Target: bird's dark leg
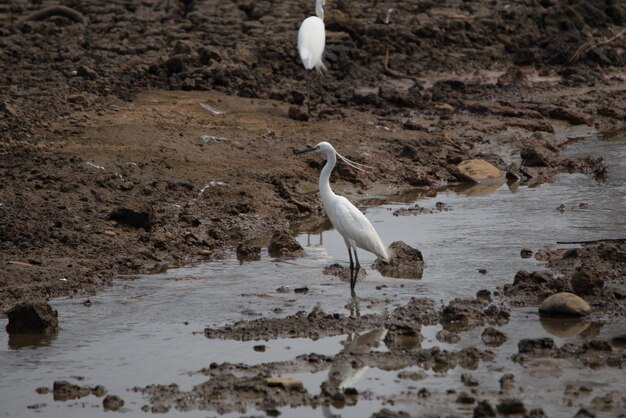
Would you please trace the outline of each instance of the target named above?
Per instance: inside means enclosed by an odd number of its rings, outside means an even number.
[[[354,256],[356,261],[356,265],[354,269],[353,277],[351,281],[351,289],[354,290],[356,283],[358,275],[359,270],[360,268],[360,264],[358,258],[356,249],[353,249],[354,253]]]
[[[310,81],[309,70],[305,71],[306,77],[307,98],[308,113],[310,116],[311,111],[310,92]]]
[[[318,73],[318,81],[320,93],[320,105],[325,103],[324,100],[324,91],[322,83],[322,77],[320,73]]]

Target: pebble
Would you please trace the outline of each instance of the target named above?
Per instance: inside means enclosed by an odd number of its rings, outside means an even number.
[[[503,177],[499,169],[487,161],[480,159],[473,159],[471,160],[467,160],[462,162],[457,165],[457,173],[462,180],[468,180],[475,183],[479,183],[487,181],[497,180]]]

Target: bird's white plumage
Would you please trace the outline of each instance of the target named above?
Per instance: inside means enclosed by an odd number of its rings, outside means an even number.
[[[353,248],[357,247],[373,253],[386,260],[388,259],[387,251],[379,236],[370,222],[363,213],[344,197],[335,195],[335,199],[330,202],[323,202],[332,224],[335,228]]]
[[[298,48],[299,54],[305,69],[310,70],[314,68],[319,72],[326,69],[323,60],[323,54],[325,46],[325,26],[323,20],[316,16],[312,16],[305,19],[301,25],[298,34]]]
[[[335,229],[341,234],[349,248],[356,250],[357,247],[373,253],[388,262],[389,258],[386,248],[379,236],[370,222],[361,211],[357,208],[345,197],[336,195],[331,189],[329,179],[332,171],[336,163],[336,152],[329,142],[321,142],[314,147],[316,151],[324,153],[327,158],[327,162],[322,170],[319,182],[320,192],[320,196],[326,212]]]

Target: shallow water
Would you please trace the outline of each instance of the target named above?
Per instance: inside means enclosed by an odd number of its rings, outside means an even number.
[[[261,316],[283,316],[318,306],[328,312],[348,313],[346,306],[350,301],[348,284],[321,273],[324,267],[334,262],[348,263],[343,241],[334,230],[316,234],[301,234],[298,239],[306,249],[305,257],[283,261],[270,258],[264,250],[260,261],[241,264],[234,258],[173,270],[157,275],[119,279],[113,286],[89,299],[94,303],[88,307],[81,304],[85,298],[64,298],[50,301],[59,314],[62,332],[46,340],[10,340],[5,332],[0,334],[0,416],[29,416],[64,417],[105,415],[99,398],[92,396],[73,401],[55,402],[51,394],[39,395],[34,390],[62,379],[83,385],[100,384],[126,401],[125,410],[136,413],[148,402],[129,389],[135,386],[176,383],[186,390],[207,377],[192,373],[214,362],[242,362],[250,364],[288,360],[305,353],[337,354],[347,336],[328,337],[313,341],[306,339],[267,340],[265,353],[252,349],[257,343],[205,339],[203,328]],[[385,204],[367,209],[367,214],[386,243],[399,240],[421,249],[427,264],[422,280],[387,279],[368,267],[368,277],[357,285],[361,313],[378,312],[406,303],[413,296],[424,296],[443,301],[508,284],[519,269],[537,270],[542,265],[534,259],[521,259],[521,248],[540,249],[560,242],[626,237],[626,141],[594,139],[568,147],[567,155],[604,155],[611,176],[603,185],[582,174],[561,174],[554,183],[511,190],[505,185],[485,191],[477,188],[441,191],[435,198],[421,198],[417,204],[434,212],[411,216],[393,216],[394,210],[415,205],[414,195],[391,197]],[[626,378],[617,369],[582,370],[560,361],[523,367],[509,361],[521,337],[553,336],[559,346],[566,341],[577,341],[597,335],[608,338],[624,332],[624,324],[601,325],[586,322],[570,324],[541,322],[533,309],[515,310],[510,323],[501,328],[510,337],[503,346],[494,349],[496,362],[482,363],[472,372],[481,382],[480,390],[492,390],[497,397],[499,377],[505,373],[515,373],[517,387],[538,388],[528,397],[527,407],[542,406],[549,416],[571,416],[579,408],[562,404],[563,388],[567,383],[592,385],[595,396],[626,385]],[[408,404],[384,405],[390,409],[404,409],[414,413],[468,413],[454,402],[457,395],[446,395],[446,388],[462,389],[460,374],[468,371],[458,367],[441,376],[428,370],[426,379],[416,382],[396,378],[398,371],[389,372],[369,367],[352,382],[359,391],[370,390],[377,395],[405,393]],[[355,417],[368,416],[383,406],[383,402],[375,397],[341,409],[281,409],[282,416],[324,416],[327,412]],[[483,347],[480,338],[481,327],[461,334],[461,343],[451,347],[434,338],[440,327],[424,327],[424,347],[435,346],[456,350],[466,346]],[[320,383],[326,379],[329,371],[294,373],[311,393],[318,393]],[[415,391],[426,386],[434,396],[425,404],[415,403]],[[280,293],[275,290],[281,286],[310,288],[307,294]],[[170,410],[170,415],[212,416],[216,413],[195,411],[183,413]],[[361,265],[369,266],[375,257],[360,251]],[[436,202],[445,202],[448,211],[435,210]],[[47,404],[38,410],[28,409],[28,404]],[[563,203],[565,211],[556,210]]]

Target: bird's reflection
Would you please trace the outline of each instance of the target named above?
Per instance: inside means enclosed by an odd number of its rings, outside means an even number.
[[[366,354],[378,350],[388,331],[387,329],[382,328],[373,330],[361,335],[357,334],[348,334],[347,339],[342,343],[343,347],[340,353],[336,356],[329,372],[327,381],[322,385],[332,392],[342,391],[346,388],[353,387],[356,382],[363,376],[369,367],[353,355]]]

